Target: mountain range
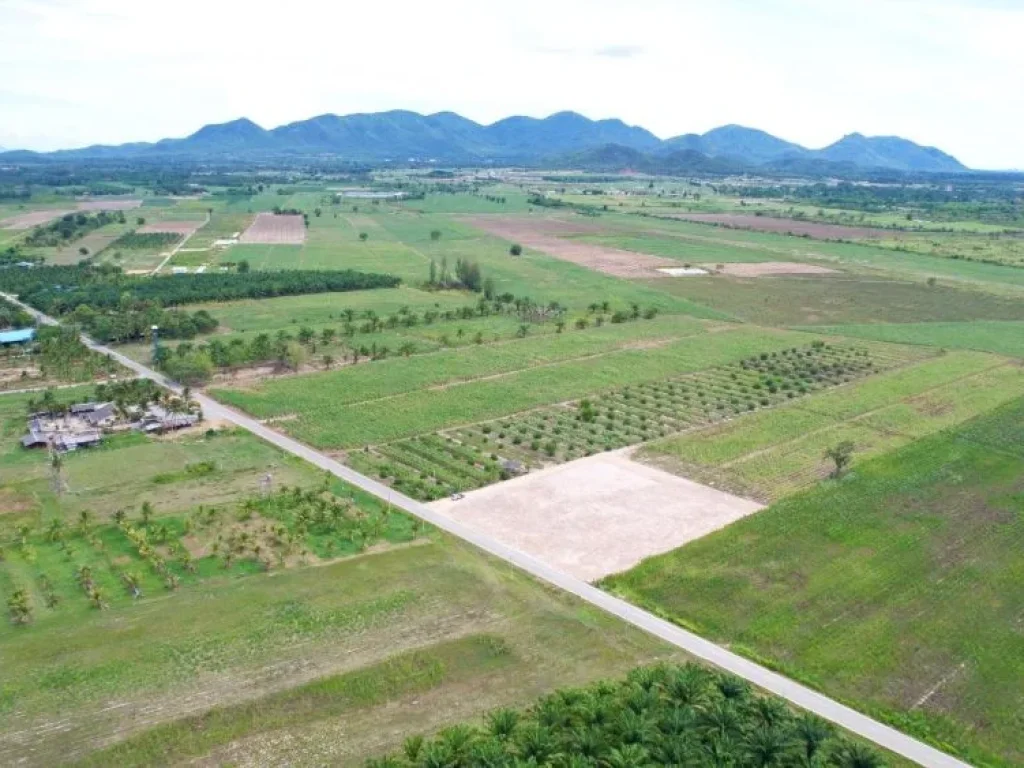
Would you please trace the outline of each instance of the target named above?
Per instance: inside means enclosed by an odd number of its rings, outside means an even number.
[[[960,172],[968,169],[950,154],[897,137],[867,137],[855,132],[822,149],[809,149],[753,128],[730,124],[701,134],[686,134],[663,140],[641,127],[628,125],[619,119],[592,120],[575,112],[560,112],[542,119],[515,115],[485,126],[449,111],[426,115],[408,111],[393,111],[344,115],[326,114],[267,130],[246,118],[206,126],[184,138],[109,146],[99,145],[47,154],[54,158],[238,160],[289,157],[327,157],[364,162],[431,161],[453,163],[573,164],[610,170],[674,168],[728,172],[761,167],[803,169],[885,169],[910,172]]]

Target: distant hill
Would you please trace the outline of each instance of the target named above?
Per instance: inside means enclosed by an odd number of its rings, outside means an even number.
[[[848,162],[859,166],[888,168],[905,171],[924,170],[942,172],[952,172],[968,170],[955,158],[934,147],[922,146],[903,138],[890,136],[878,137],[866,137],[858,133],[853,133],[844,137],[837,142],[819,151],[815,154],[825,159],[836,162]]]
[[[585,167],[620,167],[657,168],[661,172],[689,171],[730,172],[760,168],[885,169],[916,172],[952,172],[968,170],[945,152],[896,137],[867,137],[854,133],[823,149],[814,151],[753,128],[729,124],[701,134],[684,134],[663,141],[642,127],[628,125],[617,119],[593,120],[574,112],[559,112],[542,119],[522,116],[509,117],[485,126],[449,111],[426,115],[409,111],[393,111],[344,115],[325,114],[267,130],[246,118],[205,126],[185,138],[110,146],[99,145],[48,154],[56,158],[247,159],[330,156],[353,161],[382,162],[427,161],[469,163],[506,163],[537,165],[575,159]]]

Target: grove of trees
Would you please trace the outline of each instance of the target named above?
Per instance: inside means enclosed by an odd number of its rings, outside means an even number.
[[[782,700],[756,693],[744,680],[693,664],[637,668],[622,681],[603,681],[585,688],[563,689],[541,699],[525,711],[501,709],[489,713],[482,725],[455,725],[428,739],[418,735],[407,739],[400,753],[366,762],[372,768],[449,766],[453,768],[483,766],[498,768],[524,766],[552,766],[560,768],[653,768],[657,766],[727,766],[731,768],[767,768],[771,766],[810,766],[844,768],[876,768],[884,762],[875,750],[838,733],[831,725],[813,715],[793,711]]]

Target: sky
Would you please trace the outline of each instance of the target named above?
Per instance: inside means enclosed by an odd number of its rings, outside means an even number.
[[[593,118],[618,117],[664,138],[732,123],[756,127],[816,149],[852,132],[901,136],[948,151],[973,168],[1024,168],[1022,73],[1024,65],[1024,0],[443,0],[326,0],[174,0],[0,0],[0,147],[43,150],[184,136],[204,125],[246,116],[267,128],[321,114],[406,109],[427,113],[449,109],[485,124],[516,113],[540,117],[570,109]]]

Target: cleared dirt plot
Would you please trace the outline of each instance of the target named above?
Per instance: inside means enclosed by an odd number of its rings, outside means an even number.
[[[259,213],[252,224],[244,231],[239,239],[241,243],[252,244],[291,244],[300,245],[304,243],[306,238],[306,230],[303,217],[299,215],[278,215],[270,213]]]
[[[651,555],[667,552],[761,509],[762,505],[635,462],[622,452],[605,453],[535,472],[507,482],[469,493],[457,501],[446,499],[432,503],[435,510],[487,533],[563,571],[589,581],[629,569]]]
[[[35,211],[6,218],[0,220],[0,228],[11,230],[27,230],[73,212],[69,210],[44,210],[42,211]]]
[[[662,267],[675,267],[679,265],[677,260],[597,245],[567,238],[566,236],[600,231],[598,227],[578,223],[546,219],[482,215],[465,218],[467,222],[488,233],[498,237],[605,274],[629,278],[652,277],[668,277],[665,273],[657,271]]]
[[[881,228],[848,226],[746,214],[720,213],[689,213],[675,215],[671,217],[695,222],[717,224],[728,227],[758,231],[809,237],[816,239],[878,239],[900,237],[899,231]]]
[[[792,262],[777,262],[739,263],[725,263],[717,271],[731,276],[742,277],[754,277],[788,275],[808,275],[835,274],[836,270],[816,265]]]

